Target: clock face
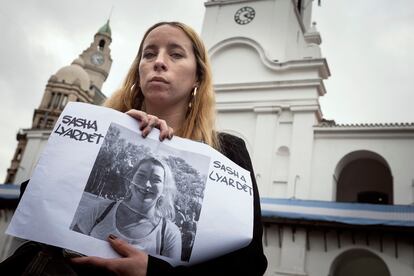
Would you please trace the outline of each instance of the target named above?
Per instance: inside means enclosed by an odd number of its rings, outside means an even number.
[[[98,52],[94,53],[91,57],[91,61],[94,65],[98,65],[98,66],[103,64],[105,60],[103,54]]]
[[[244,25],[249,23],[254,19],[255,15],[255,10],[251,7],[245,6],[247,7],[243,7],[236,11],[234,18],[235,22],[241,25]]]

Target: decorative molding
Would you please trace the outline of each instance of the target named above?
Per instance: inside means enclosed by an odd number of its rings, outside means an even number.
[[[377,127],[339,127],[341,128],[333,127],[314,127],[314,135],[315,139],[321,138],[328,139],[410,139],[414,138],[414,126],[402,127],[389,127],[379,126]]]
[[[216,93],[231,91],[261,90],[291,88],[293,88],[316,87],[319,96],[322,96],[326,94],[326,89],[322,80],[320,79],[303,79],[301,80],[274,81],[261,82],[241,83],[219,84],[215,84],[214,87]]]
[[[277,113],[277,114],[281,112],[282,111],[281,107],[273,106],[264,106],[260,107],[254,107],[253,110],[256,113]]]
[[[319,106],[315,105],[308,105],[304,106],[292,106],[290,109],[291,111],[296,113],[303,112],[315,111],[319,111]]]
[[[327,79],[330,75],[330,71],[327,62],[325,58],[310,59],[292,60],[284,62],[279,62],[271,60],[266,54],[263,48],[257,41],[250,38],[244,37],[233,37],[221,41],[212,46],[208,51],[211,59],[213,59],[214,55],[221,50],[233,45],[246,45],[256,50],[258,54],[263,65],[269,69],[275,71],[301,70],[308,69],[317,69],[319,74],[322,79]]]
[[[319,32],[308,32],[304,34],[305,41],[308,43],[312,43],[318,45],[320,45],[322,42],[322,40]]]

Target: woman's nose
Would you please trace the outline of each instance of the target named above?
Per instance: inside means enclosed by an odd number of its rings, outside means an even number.
[[[159,54],[156,59],[154,65],[154,70],[157,71],[163,71],[167,70],[167,67],[164,56],[165,55]]]
[[[150,181],[148,181],[150,180],[146,181],[145,186],[147,188],[151,188],[152,186]]]

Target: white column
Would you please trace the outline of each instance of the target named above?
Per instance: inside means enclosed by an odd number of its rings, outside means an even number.
[[[299,198],[306,199],[309,195],[309,188],[311,176],[311,167],[313,148],[313,126],[316,122],[315,113],[316,108],[307,106],[309,107],[291,107],[293,114],[292,142],[291,147],[291,161],[289,173],[288,188],[287,196],[290,198]]]
[[[255,164],[256,172],[256,178],[260,192],[262,197],[270,196],[270,190],[272,182],[271,177],[271,170],[272,156],[276,132],[276,126],[278,115],[281,110],[279,107],[255,107],[254,111],[256,115],[256,127],[254,141],[254,148],[253,163]]]

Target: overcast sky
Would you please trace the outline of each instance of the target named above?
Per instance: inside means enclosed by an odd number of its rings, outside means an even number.
[[[139,42],[144,31],[155,22],[163,20],[177,20],[188,24],[200,33],[204,14],[204,0],[153,0],[149,1],[81,0],[62,1],[50,0],[16,0],[12,1],[0,0],[0,152],[0,184],[5,180],[6,172],[17,144],[15,137],[18,129],[31,127],[33,110],[39,106],[48,78],[60,68],[69,64],[90,45],[97,30],[107,21],[112,5],[114,7],[111,19],[112,36],[111,53],[113,62],[110,74],[103,86],[103,91],[107,96],[120,85],[136,53]],[[414,122],[414,69],[414,0],[369,0],[359,1],[337,0],[322,0],[322,6],[318,7],[315,0],[313,18],[322,37],[322,53],[327,59],[332,75],[325,83],[328,92],[321,100],[322,109],[325,119],[335,119],[338,123]]]

